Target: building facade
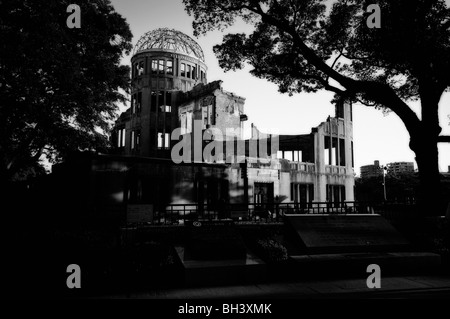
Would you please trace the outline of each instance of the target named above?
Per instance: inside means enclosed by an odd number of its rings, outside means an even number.
[[[383,175],[383,169],[380,165],[379,161],[377,160],[375,160],[373,165],[369,165],[361,166],[360,169],[360,174],[361,178],[365,179],[369,178],[378,177]]]
[[[394,176],[403,174],[414,173],[414,163],[412,162],[393,162],[387,164],[387,174]]]

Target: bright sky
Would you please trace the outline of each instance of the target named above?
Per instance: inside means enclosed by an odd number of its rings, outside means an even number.
[[[208,70],[208,81],[222,80],[224,89],[246,98],[245,112],[248,116],[247,131],[249,132],[250,123],[254,123],[261,130],[268,133],[291,134],[302,134],[309,133],[311,129],[327,119],[327,115],[334,115],[334,107],[330,102],[334,94],[325,90],[312,94],[302,93],[290,97],[277,91],[277,86],[265,80],[257,79],[249,74],[249,68],[235,72],[224,72],[219,66],[212,49],[214,45],[220,43],[224,34],[236,32],[247,32],[252,29],[243,23],[238,23],[223,32],[214,31],[198,38],[193,37],[192,19],[185,11],[181,0],[111,0],[112,4],[119,13],[126,18],[133,34],[133,46],[142,35],[148,31],[163,27],[172,28],[183,32],[196,40],[203,49]],[[374,160],[379,160],[381,164],[398,161],[409,161],[414,162],[414,154],[409,148],[409,136],[401,120],[394,113],[384,116],[381,111],[361,105],[355,104],[353,108],[353,127],[355,170],[358,175],[360,166],[372,164]],[[442,96],[439,107],[439,117],[442,130],[441,134],[450,135],[450,92]],[[439,163],[440,171],[447,172],[450,161],[450,143],[440,143],[439,148]],[[420,105],[416,103],[409,103],[417,114],[420,110]],[[130,64],[131,54],[123,59],[123,64]]]

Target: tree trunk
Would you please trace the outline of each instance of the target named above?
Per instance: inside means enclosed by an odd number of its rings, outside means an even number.
[[[420,212],[422,216],[434,216],[445,215],[445,208],[447,199],[445,199],[440,182],[440,177],[438,161],[438,137],[441,131],[439,124],[438,111],[438,105],[442,91],[437,88],[432,86],[432,79],[421,80],[421,85],[419,90],[421,98],[422,118],[420,125],[417,129],[411,136],[411,149],[416,153],[416,161],[418,166],[420,183],[419,204]]]
[[[416,155],[416,160],[418,167],[420,184],[418,202],[419,211],[422,216],[436,216],[445,215],[445,202],[440,182],[440,176],[438,166],[438,159],[437,138],[435,138],[436,141],[432,140],[431,135],[428,139],[422,137],[413,149]]]

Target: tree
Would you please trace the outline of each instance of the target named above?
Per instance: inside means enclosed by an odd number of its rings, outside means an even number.
[[[385,178],[386,189],[387,202],[409,203],[415,201],[418,184],[418,173],[402,173],[397,175],[387,174]],[[380,203],[384,201],[383,180],[382,176],[377,177],[363,178],[355,178],[355,198],[359,201],[366,202],[373,202]]]
[[[231,25],[239,18],[255,27],[250,36],[243,33],[225,35],[222,43],[213,47],[220,65],[225,71],[240,69],[246,64],[252,66],[251,74],[277,84],[281,93],[315,92],[323,89],[335,92],[336,96],[368,106],[391,111],[398,115],[403,122],[410,136],[410,147],[415,153],[420,176],[422,203],[427,202],[431,214],[439,214],[442,204],[438,166],[438,141],[448,141],[449,137],[439,136],[441,129],[438,118],[438,106],[441,96],[450,86],[450,11],[443,0],[378,0],[381,16],[381,28],[369,28],[367,20],[374,13],[366,11],[373,0],[339,0],[335,1],[315,0],[245,0],[183,0],[188,13],[194,17],[193,27],[196,36],[215,29],[222,30]],[[421,118],[408,106],[407,102],[421,100]]]
[[[50,159],[57,160],[63,158],[70,152],[78,150],[102,150],[108,147],[108,139],[106,135],[110,121],[116,117],[117,102],[126,100],[120,89],[128,91],[129,85],[129,67],[120,65],[121,54],[130,52],[132,35],[129,26],[123,17],[116,13],[108,0],[80,0],[76,2],[80,9],[80,28],[69,28],[72,11],[67,9],[72,1],[7,0],[0,2],[0,35],[1,39],[0,64],[0,176],[2,181],[13,179],[31,167],[36,167],[40,157],[45,153]]]

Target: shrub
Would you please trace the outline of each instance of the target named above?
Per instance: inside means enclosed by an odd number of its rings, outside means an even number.
[[[283,245],[276,241],[272,239],[259,239],[256,243],[256,249],[263,259],[270,263],[276,263],[284,261],[288,259],[288,255],[287,250]]]

